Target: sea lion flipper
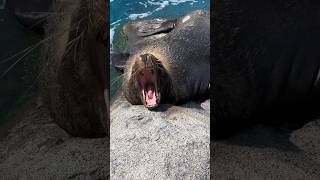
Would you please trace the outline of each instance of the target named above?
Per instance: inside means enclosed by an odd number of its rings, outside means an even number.
[[[154,20],[151,20],[142,22],[138,25],[140,25],[137,30],[137,35],[141,37],[151,36],[152,35],[171,31],[175,26],[177,20],[176,19],[172,20],[158,19]]]
[[[110,56],[110,61],[112,66],[116,68],[116,70],[122,73],[123,73],[126,63],[130,55],[131,54],[125,53],[111,53]]]

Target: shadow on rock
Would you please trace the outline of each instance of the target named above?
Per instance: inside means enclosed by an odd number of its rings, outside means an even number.
[[[319,115],[315,108],[310,107],[309,105],[304,108],[283,109],[274,110],[269,113],[265,113],[258,116],[253,120],[241,123],[237,123],[231,122],[222,124],[218,124],[221,128],[215,128],[212,131],[211,138],[214,140],[220,140],[221,143],[232,144],[243,146],[253,147],[260,148],[272,148],[283,151],[291,151],[296,152],[300,151],[298,147],[293,143],[292,143],[290,139],[293,133],[303,128],[310,123],[312,123]],[[314,105],[313,107],[319,107]]]

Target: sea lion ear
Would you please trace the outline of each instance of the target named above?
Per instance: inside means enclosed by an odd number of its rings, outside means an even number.
[[[128,59],[130,55],[129,53],[112,53],[111,51],[110,57],[110,61],[112,66],[118,71],[122,73],[124,72],[125,66]]]

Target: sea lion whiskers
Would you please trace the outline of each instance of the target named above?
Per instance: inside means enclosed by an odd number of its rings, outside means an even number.
[[[44,14],[44,17],[34,23],[31,26],[27,27],[31,29],[34,27],[43,22],[47,20],[53,16],[62,15],[67,15],[71,13],[69,12],[51,12],[47,11],[49,12],[30,12],[33,13]]]
[[[33,51],[49,41],[62,35],[62,33],[56,33],[50,35],[43,39],[35,43],[16,53],[11,56],[8,57],[1,61],[0,60],[0,64],[6,63],[12,60],[19,58],[15,61],[1,74],[0,79],[3,77],[13,69],[14,69],[17,64],[22,61]],[[34,79],[31,80],[30,85],[29,85],[25,88],[24,93],[26,93],[30,91],[36,84],[45,71],[45,69],[51,64],[49,63],[44,63],[35,76]],[[69,12],[67,13],[58,13],[44,12],[48,14],[47,16],[30,26],[29,28],[31,28],[41,22],[47,20],[47,19],[57,15],[66,14],[70,14]],[[73,41],[77,40],[79,37],[74,38],[76,39],[70,40],[67,44],[67,46],[73,43]],[[69,31],[73,30],[74,25],[70,25],[72,26],[68,29],[65,29],[65,31]],[[22,98],[24,96],[19,96],[18,99]],[[80,21],[83,19],[79,20]]]
[[[5,59],[0,62],[1,64],[9,61],[12,60],[20,54],[23,53],[21,56],[0,75],[0,79],[5,76],[8,72],[15,67],[15,65],[21,61],[34,50],[42,45],[46,42],[59,35],[59,34],[54,34],[50,36],[49,36],[46,38],[33,45],[32,45],[21,51]],[[62,33],[60,34],[61,36],[62,34]]]
[[[0,75],[0,79],[3,77],[12,70],[15,66],[17,64],[21,61],[25,59],[31,52],[50,40],[54,38],[57,38],[62,35],[66,32],[68,31],[77,30],[76,34],[77,36],[69,41],[66,46],[67,46],[67,48],[65,54],[66,54],[71,50],[73,45],[76,45],[83,35],[84,32],[81,32],[79,36],[79,28],[80,24],[84,19],[85,18],[81,18],[81,19],[74,23],[68,28],[64,29],[63,32],[59,33],[52,34],[40,41],[35,44],[28,47],[1,61],[0,64],[5,63],[9,61],[14,59],[21,54],[23,54],[14,62]],[[43,70],[47,67],[50,62],[48,62],[43,66],[38,74],[34,80],[34,81],[31,86],[27,90],[31,88],[37,81],[43,72]],[[69,14],[69,12],[67,13],[59,13],[61,12],[49,13],[48,11],[48,16],[47,16],[43,19],[46,20],[51,17],[54,16]],[[75,58],[76,56],[76,50],[74,56]],[[82,9],[83,7],[79,8]],[[38,23],[40,22],[35,22]]]
[[[112,86],[120,80],[123,79],[124,75],[125,74],[120,74],[120,75],[116,77],[110,81],[110,86]]]
[[[0,64],[6,63],[7,62],[13,59],[18,56],[18,55],[23,53],[29,50],[30,49],[34,48],[33,47],[38,45],[38,44],[38,43],[42,43],[40,44],[39,45],[41,45],[49,39],[54,38],[52,37],[48,37],[42,40],[37,43],[33,44],[35,45],[31,45],[24,49],[14,54],[13,55],[6,58],[1,61],[0,60]],[[53,35],[57,35],[59,34],[55,34]],[[68,30],[67,28],[66,30]]]
[[[78,47],[79,43],[79,42],[84,34],[84,32],[80,32],[82,33],[80,34],[76,37],[70,40],[66,45],[66,50],[65,55],[69,53],[72,49],[73,48],[74,48]],[[77,53],[77,51],[74,51],[74,55],[72,56],[74,56],[73,60],[76,61]]]

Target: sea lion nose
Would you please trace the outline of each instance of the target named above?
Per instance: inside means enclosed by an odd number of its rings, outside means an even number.
[[[144,54],[140,56],[143,63],[146,64],[147,64],[147,63],[149,59],[148,56],[149,58],[148,54]]]
[[[141,60],[145,65],[147,60],[145,56],[145,55],[140,55]]]

